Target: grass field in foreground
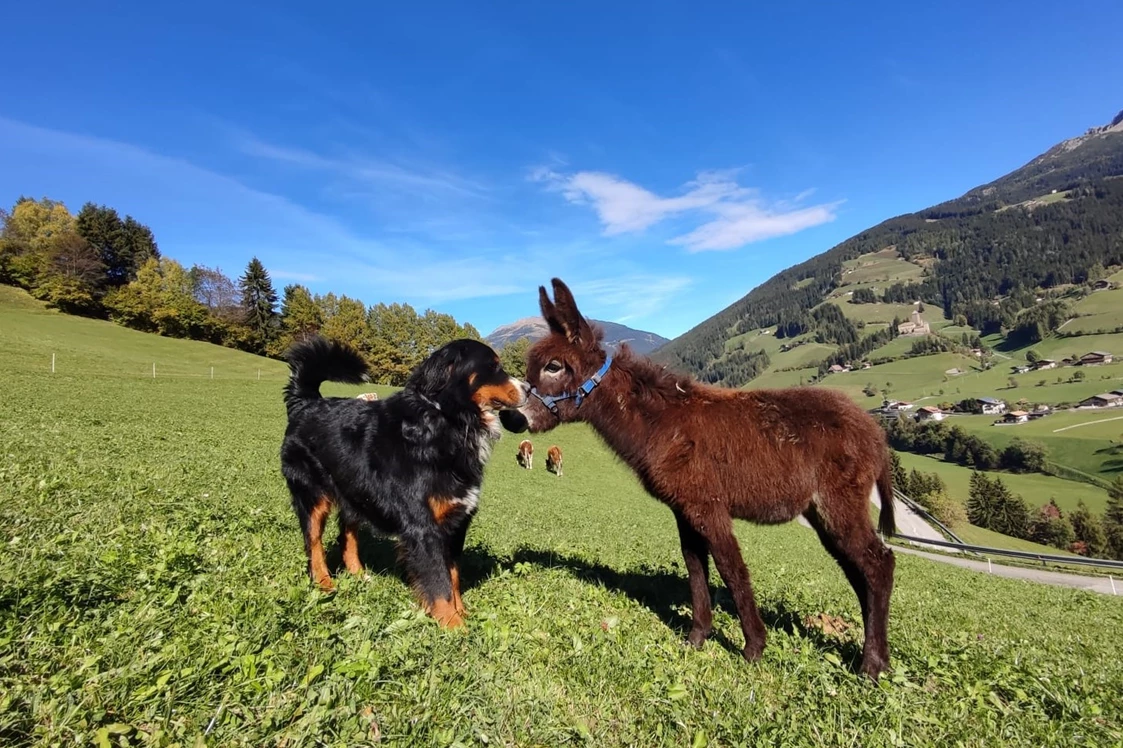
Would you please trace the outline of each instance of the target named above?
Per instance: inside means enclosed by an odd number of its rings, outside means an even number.
[[[383,540],[364,536],[361,551],[370,579],[343,578],[335,596],[319,594],[306,581],[300,537],[278,469],[277,450],[284,424],[279,382],[42,374],[23,365],[48,351],[32,334],[17,339],[0,325],[0,371],[8,385],[0,410],[0,741],[5,745],[642,745],[1109,745],[1122,740],[1123,666],[1117,655],[1123,599],[996,578],[900,554],[889,633],[895,673],[875,688],[854,673],[861,625],[856,599],[812,532],[793,524],[776,528],[736,527],[770,634],[762,662],[748,665],[740,656],[741,633],[715,574],[716,636],[699,652],[683,647],[689,599],[672,519],[583,426],[534,438],[539,450],[555,442],[566,451],[565,477],[515,467],[516,436],[502,438],[488,471],[479,515],[469,535],[464,574],[467,630],[447,633],[419,614]],[[116,329],[104,350],[87,354],[85,322],[70,334],[59,324],[50,344],[90,371],[110,371],[118,345],[126,358],[139,345],[175,358],[186,344]],[[841,636],[803,623],[821,612],[852,624]]]

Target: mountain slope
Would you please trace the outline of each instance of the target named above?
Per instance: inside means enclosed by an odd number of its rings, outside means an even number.
[[[777,274],[738,301],[661,348],[655,358],[708,380],[738,387],[765,368],[750,360],[758,351],[742,341],[750,331],[776,327],[777,336],[813,332],[818,322],[810,314],[840,285],[844,262],[889,248],[923,268],[921,275],[880,289],[886,302],[922,301],[940,307],[948,319],[962,314],[974,328],[988,334],[1015,326],[1019,312],[1036,304],[1034,288],[1048,289],[1074,282],[1086,282],[1094,267],[1123,264],[1123,179],[1123,113],[1108,124],[1055,146],[1008,175],[931,208],[887,220],[817,256]]]
[[[654,333],[634,329],[621,324],[605,321],[589,320],[601,327],[605,334],[605,345],[613,350],[626,341],[634,351],[643,354],[649,354],[669,341],[667,339]],[[525,336],[532,342],[546,336],[547,330],[545,321],[540,317],[526,317],[497,328],[485,338],[489,345],[498,350],[508,343]]]

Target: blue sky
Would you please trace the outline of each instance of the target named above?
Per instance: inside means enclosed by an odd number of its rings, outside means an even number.
[[[451,313],[487,332],[499,324],[537,313],[537,286],[558,275],[569,283],[585,313],[674,337],[735,300],[768,277],[886,218],[950,198],[1024,163],[1056,142],[1108,121],[1123,105],[1118,53],[1123,3],[954,2],[909,11],[903,3],[415,3],[271,3],[269,8],[231,0],[221,3],[19,3],[6,9],[0,96],[0,202],[9,205],[21,194],[59,198],[75,211],[87,200],[111,205],[153,227],[162,251],[186,264],[216,265],[235,276],[256,253],[280,286],[293,281],[374,302],[398,300]]]

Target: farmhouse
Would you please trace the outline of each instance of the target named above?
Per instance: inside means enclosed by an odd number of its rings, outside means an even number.
[[[1047,370],[1056,368],[1057,362],[1051,359],[1040,359],[1033,365],[1035,370]]]
[[[1080,357],[1079,362],[1082,365],[1093,365],[1110,364],[1113,360],[1113,354],[1101,351],[1093,351]]]
[[[898,324],[898,334],[904,336],[916,336],[929,334],[930,330],[928,322],[922,319],[919,311],[914,309],[910,316],[910,321]]]
[[[1016,411],[1012,411],[1006,414],[1002,422],[1008,424],[1012,424],[1025,423],[1029,418],[1029,412],[1018,410]]]
[[[1085,399],[1079,403],[1080,407],[1090,407],[1095,408],[1123,406],[1123,396],[1113,393],[1104,393]]]
[[[983,397],[975,400],[981,408],[981,412],[985,415],[1002,415],[1006,410],[1006,403],[995,398]]]
[[[942,421],[947,416],[939,407],[929,406],[924,406],[918,409],[915,418],[917,422],[930,421]]]
[[[833,364],[828,368],[828,373],[840,373],[849,372],[852,368],[849,366],[842,366],[838,364]]]
[[[1031,366],[1027,365],[1018,365],[1011,367],[1013,372],[1013,373],[1020,374],[1029,372],[1031,370]]]

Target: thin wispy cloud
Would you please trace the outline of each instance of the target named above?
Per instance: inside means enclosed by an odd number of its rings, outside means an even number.
[[[322,171],[341,179],[372,186],[429,194],[435,191],[475,197],[483,196],[488,190],[487,186],[478,181],[466,178],[448,170],[420,165],[405,165],[358,155],[342,156],[328,156],[304,149],[274,144],[248,134],[242,134],[235,139],[235,145],[245,155],[309,170]]]
[[[756,189],[741,186],[735,179],[736,171],[702,171],[675,196],[663,197],[618,176],[602,172],[583,171],[569,174],[561,173],[549,167],[541,167],[531,172],[531,179],[559,192],[571,203],[591,206],[599,218],[606,236],[640,232],[673,217],[694,217],[700,222],[693,230],[668,240],[669,244],[683,246],[690,252],[734,249],[750,243],[787,235],[834,220],[838,202],[800,208],[795,205],[814,192],[807,189],[791,201],[766,201]]]
[[[17,144],[24,154],[38,154],[38,177],[49,182],[53,172],[84,170],[95,176],[102,189],[97,198],[118,206],[136,206],[160,238],[161,248],[172,257],[186,260],[185,250],[205,264],[226,263],[236,256],[242,262],[257,254],[268,266],[280,266],[270,274],[279,279],[333,285],[361,281],[374,300],[389,298],[424,303],[502,295],[516,291],[532,292],[535,287],[532,268],[524,269],[520,278],[496,280],[495,266],[485,252],[450,260],[405,241],[391,244],[358,232],[333,217],[309,209],[285,197],[250,187],[233,178],[178,158],[169,157],[135,145],[104,138],[43,128],[0,117],[0,160],[5,150],[3,144]],[[163,229],[178,222],[177,206],[188,206],[206,217],[206,227],[196,233],[173,236]],[[316,273],[299,269],[314,264]]]
[[[623,323],[647,317],[660,311],[674,297],[691,285],[692,279],[682,276],[663,276],[648,274],[628,274],[614,277],[574,282],[571,289],[584,305],[594,305],[610,311],[608,315],[612,321]]]

